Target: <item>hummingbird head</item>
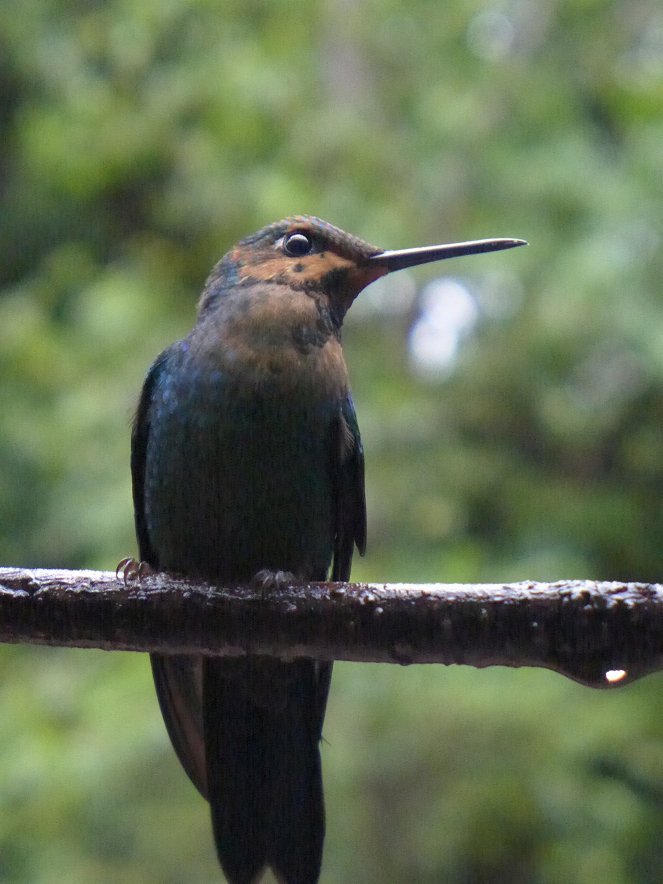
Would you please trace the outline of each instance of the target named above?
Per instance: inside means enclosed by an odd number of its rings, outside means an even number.
[[[392,251],[386,251],[370,244],[320,219],[310,216],[295,216],[270,225],[240,241],[217,265],[209,279],[199,305],[200,314],[204,313],[222,290],[230,286],[248,286],[272,284],[303,292],[318,300],[323,300],[339,327],[346,312],[362,289],[380,277],[399,269],[471,253],[509,248],[525,244],[523,240],[497,239]]]
[[[320,219],[309,216],[295,216],[272,224],[243,239],[224,257],[215,270],[224,285],[245,286],[272,284],[303,292],[314,298],[326,301],[330,310],[340,324],[345,313],[358,293],[369,283],[388,272],[386,268],[369,264],[367,259],[383,251]],[[206,307],[205,292],[200,307],[201,313]]]

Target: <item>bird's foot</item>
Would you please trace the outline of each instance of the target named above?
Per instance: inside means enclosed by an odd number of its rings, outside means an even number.
[[[253,576],[252,585],[259,591],[264,594],[281,592],[286,590],[292,585],[300,582],[294,573],[288,571],[278,570],[262,569]]]
[[[122,579],[125,585],[137,579],[139,582],[144,577],[154,573],[154,569],[145,561],[139,561],[132,557],[126,557],[121,559],[116,568],[116,579]]]

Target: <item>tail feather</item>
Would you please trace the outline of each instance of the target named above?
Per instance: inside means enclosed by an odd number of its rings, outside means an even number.
[[[207,764],[207,788],[217,849],[223,869],[231,884],[253,884],[267,865],[271,866],[281,884],[315,884],[319,879],[325,823],[319,740],[332,665],[303,660],[288,663],[269,658],[219,659],[207,658],[203,665],[203,718]]]

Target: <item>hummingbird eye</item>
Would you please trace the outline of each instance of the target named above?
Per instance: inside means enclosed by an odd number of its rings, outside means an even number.
[[[312,251],[313,245],[311,238],[302,232],[298,231],[285,236],[283,242],[283,250],[286,255],[293,257],[300,257],[308,254]]]

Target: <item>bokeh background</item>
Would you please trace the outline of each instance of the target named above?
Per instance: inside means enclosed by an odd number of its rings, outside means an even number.
[[[659,0],[407,0],[276,2],[244,0],[24,0],[0,5],[0,562],[11,565],[111,568],[134,548],[128,460],[130,419],[143,376],[156,353],[191,327],[198,292],[210,267],[237,238],[287,214],[312,212],[387,248],[494,235],[526,237],[530,248],[461,260],[400,274],[366,291],[348,316],[345,339],[367,458],[369,549],[353,573],[364,580],[446,581],[587,578],[659,580],[663,570],[663,12]],[[623,690],[596,693],[546,671],[337,664],[323,747],[329,824],[322,883],[447,884],[656,884],[663,879],[663,682],[655,676]],[[0,880],[7,883],[186,884],[219,880],[205,805],[179,768],[165,736],[144,655],[4,646],[0,651]]]

